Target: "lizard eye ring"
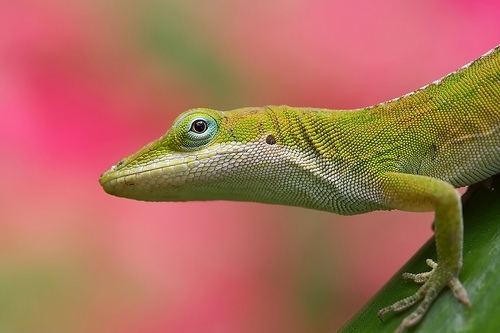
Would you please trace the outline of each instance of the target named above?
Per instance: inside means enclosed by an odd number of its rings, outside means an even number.
[[[194,110],[183,115],[176,120],[173,125],[174,131],[173,135],[175,136],[179,146],[182,150],[189,151],[200,149],[212,141],[217,134],[219,129],[217,121],[214,116],[207,112],[205,112],[194,109]]]

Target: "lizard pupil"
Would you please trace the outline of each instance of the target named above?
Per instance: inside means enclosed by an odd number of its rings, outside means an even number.
[[[205,132],[207,130],[208,126],[207,122],[201,119],[198,119],[193,122],[191,126],[191,131],[195,132],[196,133],[201,134]]]

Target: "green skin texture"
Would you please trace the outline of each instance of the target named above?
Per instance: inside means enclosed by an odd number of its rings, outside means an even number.
[[[417,303],[417,308],[406,317],[395,332],[400,332],[418,322],[442,289],[448,285],[458,300],[469,306],[467,294],[458,278],[462,263],[462,245],[463,229],[460,197],[455,188],[477,183],[500,172],[500,45],[476,60],[443,78],[402,97],[376,105],[356,110],[337,110],[275,106],[260,108],[246,108],[223,112],[204,108],[191,109],[180,115],[166,134],[134,154],[122,160],[101,176],[100,183],[107,193],[121,197],[150,201],[236,200],[297,206],[349,215],[379,210],[399,210],[417,212],[435,211],[434,223],[438,265],[430,264],[432,269],[429,273],[409,274],[403,276],[423,284],[415,294],[381,310],[379,316],[391,311],[402,311]]]

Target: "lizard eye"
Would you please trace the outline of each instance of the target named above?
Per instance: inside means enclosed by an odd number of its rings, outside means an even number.
[[[202,119],[197,119],[193,121],[189,130],[195,133],[200,134],[204,133],[208,128],[208,125],[206,121]]]
[[[175,136],[179,146],[182,150],[189,151],[200,149],[204,147],[212,141],[219,131],[218,122],[214,116],[208,112],[211,110],[204,111],[192,110],[181,115],[174,123],[172,127],[173,129],[172,134]]]

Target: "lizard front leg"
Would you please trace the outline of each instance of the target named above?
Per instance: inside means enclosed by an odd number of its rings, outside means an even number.
[[[413,274],[406,273],[404,277],[423,284],[416,293],[389,306],[379,311],[379,318],[389,312],[400,312],[410,307],[420,301],[419,305],[412,313],[408,315],[398,327],[396,332],[401,332],[406,328],[414,325],[420,321],[443,288],[448,285],[457,299],[466,305],[470,305],[466,291],[460,282],[458,277],[462,264],[462,249],[463,227],[460,196],[457,191],[448,183],[438,179],[419,175],[398,173],[386,173],[381,177],[380,182],[386,205],[390,208],[406,211],[422,212],[427,211],[435,211],[434,225],[435,231],[435,239],[437,250],[437,264],[431,261],[427,261],[432,269],[429,273]]]

